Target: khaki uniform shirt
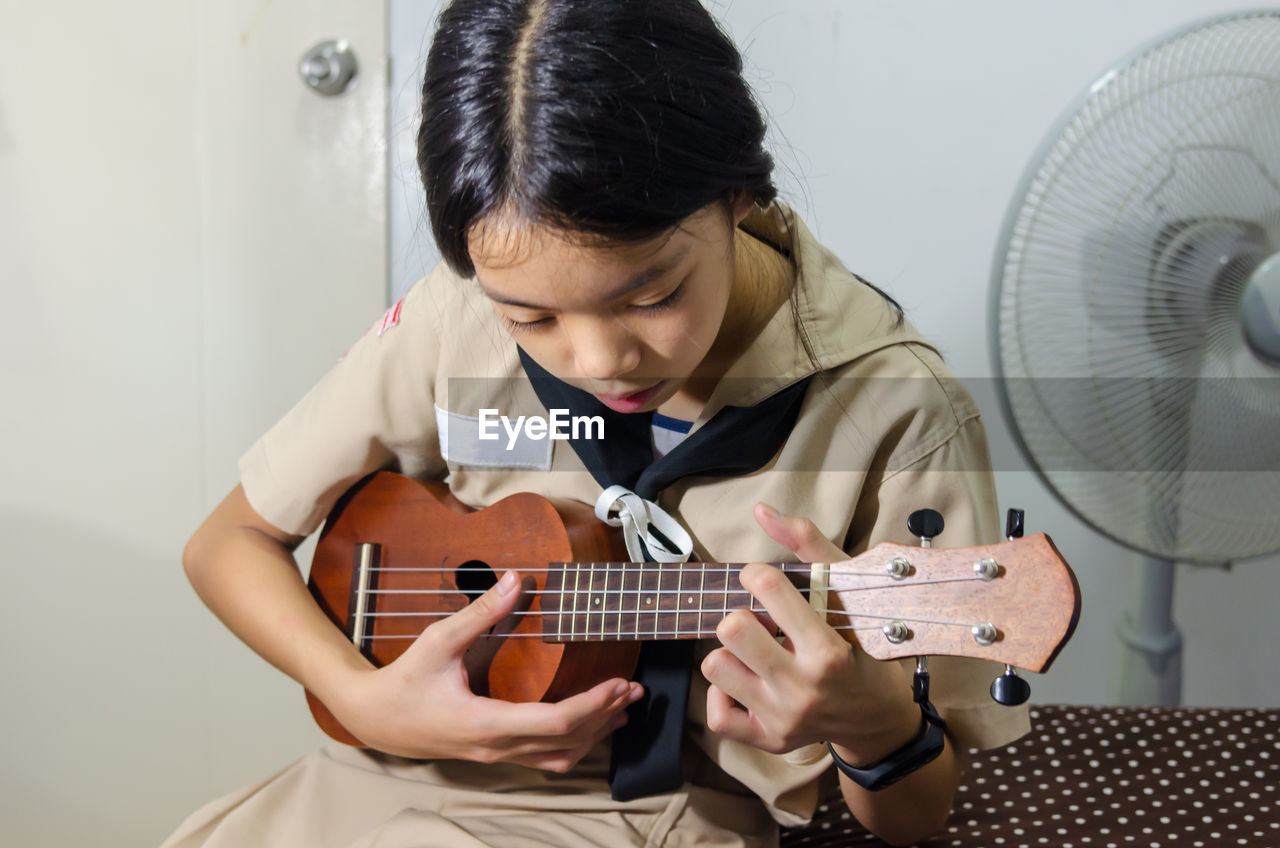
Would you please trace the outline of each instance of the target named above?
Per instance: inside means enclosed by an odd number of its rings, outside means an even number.
[[[690,530],[697,560],[731,562],[795,560],[756,525],[751,509],[758,500],[812,520],[822,533],[852,554],[883,540],[913,543],[904,523],[909,512],[928,505],[947,520],[938,547],[955,547],[997,541],[1000,524],[983,427],[975,404],[934,350],[873,291],[858,280],[783,206],[749,215],[742,228],[789,251],[797,267],[797,316],[817,362],[816,370],[799,339],[793,311],[785,303],[718,384],[693,429],[727,405],[750,406],[815,371],[793,431],[775,459],[745,478],[684,477],[661,493],[657,502]],[[422,834],[439,830],[439,845],[512,844],[768,845],[776,840],[776,823],[806,822],[834,773],[824,746],[813,745],[779,756],[713,734],[705,727],[706,680],[693,670],[681,791],[624,803],[611,801],[607,787],[608,745],[598,746],[571,775],[560,776],[521,767],[452,761],[416,762],[332,745],[260,785],[195,814],[171,845],[255,845],[232,822],[303,821],[316,811],[342,820],[341,835],[308,833],[272,845],[438,844]],[[546,417],[523,373],[515,344],[476,285],[442,267],[418,283],[241,461],[242,484],[252,506],[274,526],[299,535],[316,529],[342,491],[374,469],[393,468],[420,478],[446,478],[455,497],[477,509],[524,490],[593,504],[602,491],[566,441],[530,438],[478,439],[481,409]],[[995,747],[1029,730],[1026,708],[1005,708],[991,701],[987,686],[1004,667],[977,660],[934,657],[930,697],[947,720],[950,738],[961,747]]]

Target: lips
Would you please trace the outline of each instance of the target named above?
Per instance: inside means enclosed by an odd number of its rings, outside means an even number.
[[[661,381],[648,388],[623,396],[596,394],[597,399],[610,408],[619,412],[634,412],[646,404],[659,392],[665,381]]]

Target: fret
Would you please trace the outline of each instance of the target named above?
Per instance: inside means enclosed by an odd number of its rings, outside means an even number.
[[[610,577],[617,570],[619,587],[616,594],[616,603],[614,607],[615,623],[615,627],[614,640],[621,640],[622,636],[622,623],[624,595],[625,589],[625,573],[626,563],[619,563],[620,570],[614,568],[610,565]]]
[[[600,640],[610,640],[614,639],[609,616],[611,612],[610,605],[615,596],[610,590],[610,584],[613,568],[611,563],[603,562],[600,566],[600,580],[601,584],[598,607],[601,613],[599,636]]]
[[[690,606],[681,590],[681,583],[683,576],[683,570],[680,563],[673,563],[671,568],[667,569],[666,585],[664,594],[668,600],[667,607],[668,611],[664,618],[664,623],[659,627],[663,638],[681,638],[682,633],[681,610],[686,607]],[[675,585],[671,586],[673,580]]]
[[[689,582],[693,582],[692,569],[686,568],[684,563],[678,563],[677,568],[677,575],[676,586],[678,603],[677,608],[675,632],[675,638],[696,637],[700,632],[700,618],[701,598],[700,593],[695,593],[683,586],[687,574],[689,578]]]
[[[726,563],[724,566],[724,582],[722,588],[722,609],[723,607],[722,619],[727,617],[729,610],[729,602],[730,564]]]
[[[641,581],[642,587],[639,597],[640,606],[645,616],[643,620],[644,625],[641,629],[641,635],[645,637],[652,637],[657,635],[658,629],[658,618],[660,611],[659,595],[661,568],[652,569],[641,563]]]
[[[581,573],[581,567],[579,563],[575,563],[574,574],[573,603],[573,611],[571,619],[570,633],[569,637],[570,641],[575,641],[577,633],[578,613],[579,584]]]
[[[726,582],[726,610],[730,611],[740,608],[754,609],[754,598],[742,586],[740,579],[741,566],[733,563],[734,567]]]
[[[586,590],[585,609],[586,607],[586,620],[584,626],[584,638],[589,641],[592,637],[591,623],[593,610],[599,605],[599,596],[593,595],[595,580],[595,569],[596,563],[593,562],[589,564],[588,580]]]
[[[677,563],[676,568],[675,616],[671,634],[674,638],[679,639],[681,634],[681,612],[683,601],[683,592],[681,584],[683,577],[683,571]]]
[[[641,634],[640,625],[640,613],[642,586],[642,579],[643,571],[642,568],[637,570],[636,577],[636,586],[633,601],[633,621],[632,634],[634,638],[639,639]]]
[[[592,631],[596,640],[605,640],[606,636],[606,618],[608,598],[608,563],[593,563],[590,593],[591,609],[600,615],[596,628]],[[598,564],[599,570],[595,569]]]
[[[669,639],[676,630],[680,597],[678,591],[679,571],[666,568],[664,563],[659,563],[656,605],[660,609],[655,621],[655,637]],[[673,592],[671,586],[672,577],[676,579],[677,591]]]
[[[657,569],[656,589],[653,600],[653,604],[656,610],[653,620],[653,626],[652,630],[654,638],[661,638],[672,628],[666,620],[665,611],[676,599],[666,593],[665,579],[668,573],[663,567],[663,563],[656,563]]]
[[[696,617],[697,623],[696,630],[699,638],[704,636],[703,612],[706,605],[706,595],[705,591],[706,575],[707,570],[705,566],[700,565],[698,569],[699,573],[698,612]]]

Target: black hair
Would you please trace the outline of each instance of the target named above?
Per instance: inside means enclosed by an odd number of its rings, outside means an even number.
[[[773,159],[764,148],[766,125],[742,73],[742,58],[733,43],[698,0],[455,0],[442,11],[426,65],[417,155],[432,229],[443,259],[463,277],[475,274],[466,243],[474,224],[501,208],[531,222],[616,243],[641,242],[672,230],[690,215],[737,190],[747,192],[762,207],[774,199]]]
[[[612,243],[640,243],[676,229],[689,216],[719,200],[728,203],[734,192],[746,192],[762,208],[776,199],[772,158],[764,146],[766,123],[743,74],[743,62],[737,47],[698,0],[454,0],[441,12],[426,64],[417,155],[432,230],[442,258],[462,277],[475,275],[467,240],[478,222],[499,211],[516,215],[518,220]],[[794,324],[810,360],[818,364],[792,294],[790,301]],[[888,301],[900,325],[903,310],[887,293],[859,278]]]

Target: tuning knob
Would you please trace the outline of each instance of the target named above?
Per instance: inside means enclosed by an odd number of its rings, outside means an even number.
[[[931,540],[942,533],[945,523],[942,515],[935,510],[926,508],[914,511],[908,518],[907,525],[909,532],[920,539],[922,547],[931,547]]]
[[[1030,687],[1026,680],[1020,677],[1012,666],[1006,665],[1006,672],[994,680],[990,687],[990,695],[996,702],[1005,706],[1014,706],[1019,705],[1027,701],[1030,695]]]
[[[1007,516],[1005,532],[1005,537],[1010,540],[1023,537],[1024,533],[1024,511],[1020,509],[1012,508],[1007,511]]]

